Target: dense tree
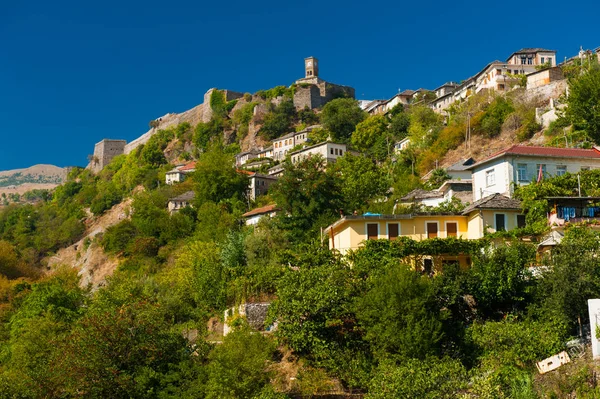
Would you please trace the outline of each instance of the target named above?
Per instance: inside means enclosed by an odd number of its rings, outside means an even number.
[[[567,98],[567,104],[566,115],[576,128],[585,130],[591,139],[596,143],[600,143],[600,68],[595,67],[584,73],[570,79],[569,84],[569,95]]]
[[[387,118],[381,115],[375,115],[369,117],[357,124],[356,128],[352,135],[351,142],[356,148],[362,151],[371,151],[374,146],[381,141],[385,142],[390,139],[388,135],[388,122]]]
[[[207,201],[211,201],[217,203],[230,200],[244,200],[248,181],[247,177],[243,174],[237,171],[234,166],[233,157],[226,153],[220,145],[216,144],[208,149],[197,161],[193,178],[196,196],[195,203],[199,206]]]
[[[335,165],[335,169],[339,172],[339,179],[341,188],[341,192],[346,211],[351,212],[355,210],[363,210],[370,200],[380,197],[386,194],[390,186],[390,181],[384,169],[377,166],[369,157],[363,156],[356,156],[346,153],[346,155],[338,159]]]
[[[371,288],[362,296],[356,300],[357,318],[361,327],[365,332],[365,339],[371,343],[374,352],[380,357],[399,355],[403,358],[424,358],[430,355],[438,353],[443,335],[441,313],[437,306],[431,281],[428,277],[421,275],[404,265],[393,265],[374,280]]]
[[[339,98],[331,101],[324,106],[320,118],[321,122],[326,129],[330,132],[332,140],[337,141],[348,142],[357,125],[366,118],[367,114],[360,108],[356,100],[348,98]]]
[[[263,126],[261,127],[260,134],[268,140],[271,140],[292,131],[292,125],[296,118],[296,110],[292,100],[288,99],[284,99],[280,104],[276,106],[273,110],[265,115],[263,122]]]
[[[272,188],[272,196],[282,211],[279,217],[293,237],[300,238],[307,234],[311,228],[323,227],[340,211],[342,203],[339,188],[339,182],[332,169],[326,168],[326,164],[321,156],[312,156],[303,159],[295,165],[286,160],[285,167],[286,172]]]

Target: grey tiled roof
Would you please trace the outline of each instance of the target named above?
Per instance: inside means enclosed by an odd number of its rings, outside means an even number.
[[[521,201],[507,197],[501,194],[496,193],[476,201],[465,209],[461,214],[465,215],[471,212],[476,209],[491,209],[514,210],[521,210]]]

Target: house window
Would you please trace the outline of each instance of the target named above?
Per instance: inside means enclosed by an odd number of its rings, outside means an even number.
[[[447,237],[457,237],[458,235],[458,227],[456,222],[448,222],[446,225],[446,232]]]
[[[493,169],[486,171],[486,186],[489,187],[495,185],[495,170]]]
[[[504,214],[495,214],[495,230],[498,231],[506,231],[506,215]]]
[[[541,57],[541,64],[544,64],[545,62],[545,57]]]
[[[521,164],[517,164],[517,175],[518,181],[527,181],[527,164],[525,164],[519,163]]]
[[[503,90],[505,89],[505,85],[503,84],[498,84],[497,86],[497,90]]]
[[[525,57],[524,55],[520,57],[521,61],[521,64],[524,65],[526,64],[526,58],[527,60],[526,55]]]
[[[335,155],[339,155],[338,150],[339,149],[335,148]]]
[[[341,148],[339,151],[339,155],[342,156],[343,155],[343,151]]]
[[[330,154],[333,155],[333,148],[330,148]]]
[[[536,164],[536,172],[539,178],[539,176],[541,170],[542,177],[546,175],[546,164]]]
[[[533,59],[532,58],[528,58],[527,60],[527,64],[530,65],[534,64],[533,63]]]
[[[397,223],[392,223],[388,224],[388,239],[391,240],[396,240],[399,235],[399,224]]]
[[[429,258],[427,258],[423,260],[423,272],[427,274],[431,275],[433,271],[433,259]]]
[[[378,224],[374,223],[368,223],[367,226],[367,239],[370,240],[374,240],[378,239]]]
[[[565,165],[557,165],[557,170],[556,175],[558,176],[562,176],[566,174],[567,170],[567,166]]]
[[[552,65],[552,58],[550,57],[547,58],[547,63],[551,65]]]
[[[524,228],[526,225],[526,220],[525,215],[517,215],[517,227],[520,228]]]
[[[427,238],[429,239],[438,237],[438,226],[437,222],[427,222],[426,224]]]

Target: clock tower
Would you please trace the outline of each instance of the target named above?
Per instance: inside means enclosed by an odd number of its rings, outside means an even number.
[[[314,78],[318,77],[318,62],[317,58],[313,57],[307,57],[309,58],[305,58],[305,78]]]

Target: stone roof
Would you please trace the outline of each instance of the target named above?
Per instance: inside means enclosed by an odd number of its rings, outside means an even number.
[[[498,152],[485,159],[470,166],[465,169],[472,169],[477,166],[481,165],[505,155],[521,155],[541,157],[568,158],[587,158],[600,159],[600,151],[598,148],[588,149],[566,148],[531,146],[515,145],[513,146]]]
[[[195,197],[195,192],[193,191],[188,191],[176,197],[169,199],[169,201],[190,201],[194,199]]]
[[[474,164],[475,162],[476,161],[472,158],[465,158],[467,159],[462,159],[454,164],[446,168],[446,170],[455,171],[460,171],[467,170],[469,166]]]
[[[556,246],[561,243],[563,238],[564,238],[564,234],[558,231],[554,230],[549,234],[539,243],[538,248],[549,246]]]
[[[246,218],[252,216],[264,214],[279,210],[279,209],[276,204],[272,204],[258,208],[252,210],[243,214],[242,217]]]
[[[405,196],[401,198],[401,201],[412,201],[433,198],[439,198],[443,197],[443,193],[438,191],[429,191],[422,189],[414,189]]]
[[[511,210],[521,210],[521,202],[518,200],[510,198],[498,193],[496,193],[491,195],[474,202],[474,203],[463,210],[462,215],[466,215],[474,210],[479,209],[488,209]]]

